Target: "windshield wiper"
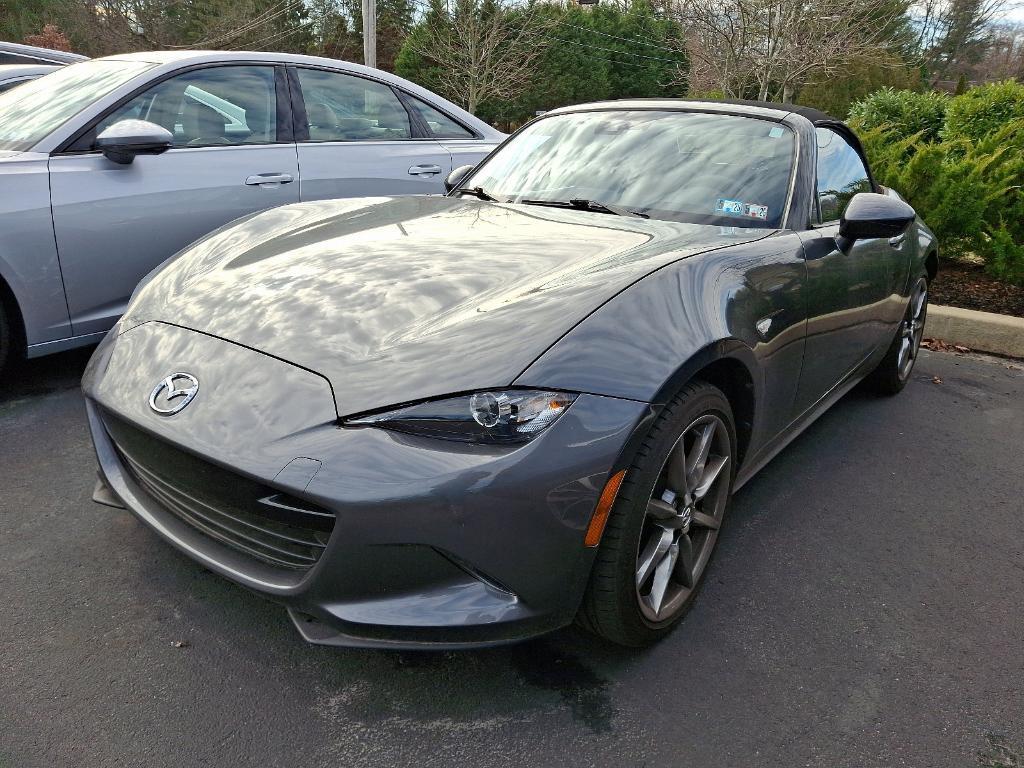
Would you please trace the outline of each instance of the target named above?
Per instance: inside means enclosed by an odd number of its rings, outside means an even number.
[[[472,195],[482,200],[492,202],[498,202],[497,198],[494,197],[489,194],[480,186],[469,188],[460,188],[456,190],[456,194],[467,194]]]
[[[531,200],[522,200],[522,204],[577,209],[616,215],[644,218],[650,218],[648,214],[619,206],[598,201],[579,198],[574,198],[567,201]]]

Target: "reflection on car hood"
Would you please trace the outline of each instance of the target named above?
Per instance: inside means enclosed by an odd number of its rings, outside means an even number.
[[[122,327],[159,319],[226,339],[321,373],[331,382],[340,416],[453,392],[507,385],[548,347],[608,299],[653,270],[681,257],[766,236],[767,230],[725,228],[629,218],[596,213],[440,197],[406,197],[314,202],[277,208],[226,227],[182,252],[137,292]]]

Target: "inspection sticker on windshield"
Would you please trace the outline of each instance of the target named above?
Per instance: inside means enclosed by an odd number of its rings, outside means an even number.
[[[765,220],[768,214],[768,206],[764,205],[745,203],[741,201],[724,199],[719,198],[715,204],[715,212],[722,215],[739,216],[754,218]]]

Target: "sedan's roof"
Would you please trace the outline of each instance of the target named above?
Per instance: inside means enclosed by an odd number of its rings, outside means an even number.
[[[695,110],[728,114],[746,115],[781,121],[788,115],[797,114],[815,124],[842,124],[840,120],[812,107],[783,103],[765,102],[749,100],[649,99],[625,99],[576,105],[553,110],[552,113],[560,113],[601,109],[614,109],[619,110],[636,109]]]
[[[0,41],[0,52],[35,60],[58,63],[72,63],[85,60],[89,57],[78,54],[23,44]]]

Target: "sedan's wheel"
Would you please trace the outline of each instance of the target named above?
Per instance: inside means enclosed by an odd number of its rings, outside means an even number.
[[[699,381],[686,386],[661,413],[641,447],[622,484],[603,537],[579,619],[590,630],[622,645],[642,645],[660,638],[685,614],[697,594],[715,547],[731,491],[735,460],[735,433],[730,405],[719,389]]]
[[[928,283],[926,277],[920,277],[914,285],[904,318],[891,345],[882,361],[869,377],[868,382],[875,390],[883,394],[898,394],[909,380],[919,352],[924,333],[928,304]]]
[[[12,336],[10,325],[5,312],[5,308],[2,300],[0,300],[0,377],[2,377],[6,366],[11,355]]]

